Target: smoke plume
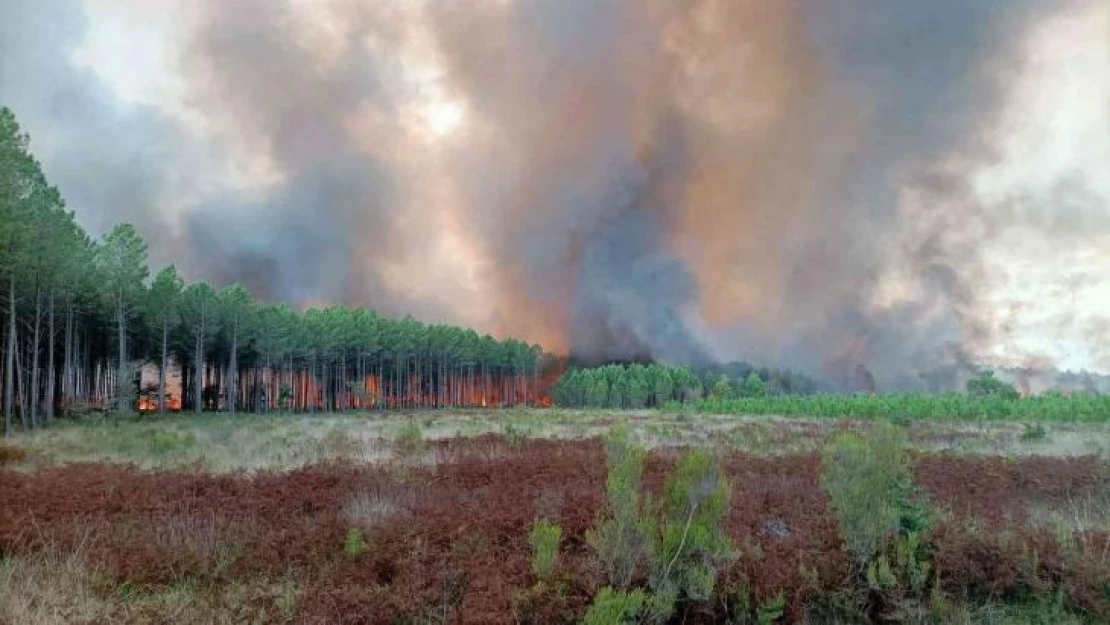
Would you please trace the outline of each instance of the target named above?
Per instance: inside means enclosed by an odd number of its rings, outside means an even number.
[[[148,102],[113,101],[110,68],[76,67],[72,50],[88,46],[100,0],[86,0],[87,17],[68,3],[17,0],[0,8],[0,97],[26,122],[50,174],[93,230],[119,219],[135,220],[163,261],[175,260],[192,278],[242,282],[260,296],[308,305],[340,301],[521,336],[585,361],[649,358],[684,364],[733,359],[797,368],[844,388],[952,388],[981,361],[1016,367],[1080,365],[1110,371],[1106,317],[1075,313],[1068,303],[999,291],[1034,270],[999,252],[1037,244],[1086,252],[1089,264],[1062,279],[1074,301],[1105,287],[1098,238],[1110,241],[1110,188],[1097,146],[1075,167],[1062,155],[1055,175],[1034,186],[1021,172],[1042,155],[1019,148],[1029,120],[1021,98],[1044,55],[1030,49],[1054,27],[1087,44],[1059,63],[1103,59],[1093,23],[1110,24],[1110,11],[1094,0],[944,0],[876,3],[859,0],[624,0],[226,1],[202,0],[178,6],[187,17],[154,81],[173,79],[172,95]],[[1110,126],[1110,82],[1103,106],[1082,119]],[[1083,344],[1086,351],[1058,347],[1065,338]]]

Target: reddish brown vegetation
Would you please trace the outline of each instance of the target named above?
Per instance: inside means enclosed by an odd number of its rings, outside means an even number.
[[[18,447],[10,445],[0,444],[0,467],[24,461],[26,458],[26,454],[24,450]]]
[[[443,442],[436,451],[453,460],[435,468],[395,469],[329,464],[280,474],[221,476],[181,472],[144,472],[122,466],[98,464],[73,465],[29,475],[0,470],[0,552],[23,552],[49,547],[65,550],[81,548],[117,582],[158,586],[189,577],[212,580],[295,577],[301,589],[295,620],[316,623],[388,623],[441,606],[452,594],[462,597],[451,622],[486,623],[533,622],[566,622],[578,619],[602,580],[590,567],[590,550],[583,537],[602,501],[605,473],[603,451],[596,443],[531,441],[516,451],[493,438]],[[918,478],[938,504],[954,512],[934,530],[937,563],[945,590],[1003,597],[1053,584],[1065,584],[1080,605],[1104,615],[1108,613],[1098,582],[1107,579],[1105,565],[1092,554],[1067,555],[1047,533],[1027,528],[1015,512],[1031,500],[1058,501],[1098,486],[1102,467],[1092,460],[1001,460],[927,456],[919,459]],[[744,585],[758,602],[784,589],[795,617],[815,594],[841,586],[849,571],[819,480],[819,460],[813,455],[767,458],[735,455],[724,462],[733,485],[733,503],[726,529],[743,555],[718,584],[722,592]],[[530,571],[528,529],[539,508],[559,518],[564,536],[554,582],[537,591]],[[355,523],[346,513],[351,497],[365,491],[395,497],[399,509],[391,517],[361,528],[368,548],[354,557],[343,552],[344,536]],[[671,455],[653,455],[644,474],[648,488],[658,489],[674,459]],[[995,529],[977,533],[963,521],[971,515]]]

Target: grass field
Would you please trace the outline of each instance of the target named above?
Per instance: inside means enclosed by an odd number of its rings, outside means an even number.
[[[509,410],[338,415],[207,415],[70,422],[6,442],[0,486],[0,622],[373,623],[578,623],[605,582],[587,537],[606,502],[606,451],[599,438],[616,425],[628,425],[632,441],[647,449],[643,486],[658,495],[685,447],[713,449],[733,495],[721,524],[737,555],[720,571],[712,598],[682,612],[686,622],[857,622],[868,608],[855,605],[886,592],[849,582],[858,573],[841,539],[822,480],[822,448],[844,431],[870,432],[872,420],[557,410]],[[935,514],[929,533],[929,594],[898,616],[903,622],[1004,623],[1106,622],[1110,606],[1110,431],[1082,422],[910,422],[899,425],[909,440],[915,480]],[[553,571],[541,580],[533,569],[529,530],[536,518],[552,519],[561,528]]]
[[[394,457],[394,442],[414,426],[424,440],[466,439],[493,433],[509,439],[533,438],[571,440],[602,436],[616,423],[629,424],[634,439],[643,447],[709,446],[761,455],[815,452],[834,434],[843,430],[867,428],[871,419],[703,414],[647,410],[637,411],[522,409],[497,411],[481,410],[299,415],[224,414],[147,416],[118,420],[103,418],[78,423],[66,422],[14,440],[29,454],[27,460],[12,467],[29,470],[73,462],[130,463],[153,469],[173,468],[225,472],[291,468],[340,459],[364,463],[383,463]],[[1099,424],[1038,421],[905,421],[911,445],[920,450],[1004,455],[1099,456],[1110,453],[1110,428]]]

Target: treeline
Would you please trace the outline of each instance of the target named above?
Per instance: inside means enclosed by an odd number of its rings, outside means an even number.
[[[707,414],[735,414],[827,417],[874,418],[925,420],[979,421],[986,420],[1017,421],[1110,422],[1110,395],[1050,392],[1042,395],[1021,397],[998,395],[983,395],[949,392],[940,394],[914,393],[880,393],[873,395],[821,394],[802,396],[776,396],[724,399],[704,399],[695,403],[690,409]]]
[[[633,364],[569,369],[550,390],[556,405],[563,407],[616,409],[654,407],[717,414],[760,414],[765,415],[945,420],[988,420],[1100,422],[1110,421],[1110,394],[1050,391],[1039,395],[1023,395],[1012,385],[997,378],[992,371],[984,371],[967,382],[965,393],[810,393],[802,390],[811,388],[807,377],[735,365],[713,367],[700,374],[688,367]],[[728,368],[748,374],[740,380],[720,372]],[[790,380],[794,392],[789,391],[783,380]]]
[[[217,290],[202,281],[186,285],[172,265],[150,279],[146,243],[130,224],[120,224],[100,240],[93,241],[76,222],[58,190],[49,184],[11,110],[0,108],[0,286],[3,357],[0,369],[6,435],[16,420],[25,430],[49,423],[59,410],[117,409],[251,410],[340,410],[348,408],[466,406],[536,403],[540,347],[515,340],[500,341],[457,326],[423,324],[411,318],[389,319],[363,308],[332,307],[299,313],[285,305],[258,302],[239,284]],[[140,389],[140,368],[154,362],[158,381]],[[180,370],[179,394],[168,395],[167,373]]]
[[[664,407],[671,403],[694,404],[703,399],[723,400],[765,397],[772,394],[799,392],[801,378],[785,373],[760,371],[747,366],[745,378],[737,379],[718,371],[725,370],[719,367],[707,369],[700,373],[689,367],[657,364],[634,364],[628,365],[612,364],[593,368],[573,368],[566,371],[551,389],[551,396],[557,405],[565,407],[627,408]]]

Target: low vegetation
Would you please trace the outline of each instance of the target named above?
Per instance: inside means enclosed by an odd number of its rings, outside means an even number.
[[[51,622],[59,613],[76,622],[182,622],[195,622],[710,623],[841,622],[1078,623],[1110,618],[1110,464],[1094,456],[1055,457],[939,453],[914,445],[919,429],[887,421],[748,421],[737,437],[802,425],[816,433],[805,447],[791,446],[788,439],[752,438],[758,455],[732,443],[694,437],[661,445],[654,437],[662,418],[551,411],[542,413],[498,413],[496,419],[426,413],[398,419],[342,416],[190,418],[63,426],[12,441],[27,456],[0,471],[0,622]],[[196,462],[222,445],[251,456],[252,472],[233,471],[225,460]],[[604,437],[536,439],[541,418],[559,423],[563,433],[608,431]],[[103,459],[139,458],[148,469],[96,461],[92,448],[63,449],[78,442],[112,449]],[[675,424],[713,432],[721,421],[694,415]],[[1042,443],[1020,440],[1024,425],[1010,424],[1013,448]],[[1052,439],[1063,438],[1065,428],[1051,425]],[[453,435],[466,422],[472,438]]]
[[[558,524],[544,520],[537,520],[533,524],[530,536],[530,542],[532,550],[532,573],[541,581],[550,578],[554,570],[558,554],[559,545],[562,531]]]
[[[1034,396],[1023,396],[1011,385],[997,379],[992,371],[985,371],[967,382],[965,393],[798,393],[783,382],[784,373],[751,371],[742,378],[729,378],[726,374],[709,372],[698,376],[692,368],[657,365],[610,365],[589,369],[573,369],[567,372],[551,390],[556,404],[562,407],[616,409],[654,407],[664,410],[717,414],[799,416],[957,421],[1043,421],[1104,423],[1110,421],[1110,395],[1091,392],[1050,392]]]

